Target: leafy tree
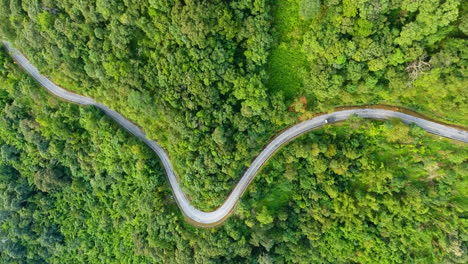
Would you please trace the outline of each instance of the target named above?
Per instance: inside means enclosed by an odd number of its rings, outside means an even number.
[[[197,228],[185,222],[173,198],[162,168],[153,152],[117,125],[96,108],[73,105],[47,94],[1,51],[0,66],[0,263],[243,263],[247,262],[298,263],[465,263],[466,147],[428,136],[424,131],[396,121],[372,122],[355,118],[344,124],[314,131],[295,140],[276,153],[254,180],[230,218],[221,226],[209,229]],[[50,1],[12,1],[0,1],[1,36],[11,40],[50,78],[67,89],[93,97],[117,110],[140,126],[166,149],[192,202],[205,211],[217,207],[264,144],[278,131],[319,111],[328,111],[336,105],[387,102],[409,106],[434,116],[463,124],[466,120],[464,67],[466,59],[463,19],[466,7],[458,1],[304,1],[317,8],[310,19],[301,19],[299,0],[274,2],[258,0],[220,1]],[[431,64],[412,80],[409,66]]]

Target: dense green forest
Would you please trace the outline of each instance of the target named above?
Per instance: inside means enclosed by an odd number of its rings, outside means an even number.
[[[0,260],[6,263],[411,263],[467,263],[467,252],[468,148],[398,122],[372,122],[358,119],[310,133],[294,141],[274,156],[248,189],[233,216],[221,227],[209,229],[196,228],[185,222],[174,200],[156,155],[95,108],[72,105],[47,94],[1,51],[0,59]],[[186,192],[196,207],[209,210],[221,204],[246,167],[273,135],[291,124],[341,105],[384,103],[405,106],[446,122],[467,125],[468,4],[457,0],[342,0],[237,0],[233,1],[105,0],[0,0],[0,37],[11,41],[45,74],[62,87],[92,97],[116,110],[140,126],[168,152]]]
[[[66,88],[91,97],[109,106],[137,124],[168,151],[184,188],[196,207],[213,210],[222,202],[245,168],[274,134],[297,121],[339,105],[386,103],[406,106],[446,121],[467,124],[467,60],[466,19],[466,8],[457,1],[425,0],[410,4],[414,1],[322,1],[314,0],[272,2],[264,0],[216,1],[76,1],[2,0],[0,10],[1,34],[12,41],[32,62],[55,82]],[[423,57],[431,66],[421,68],[417,77],[405,70]],[[421,36],[408,33],[410,25]],[[440,25],[423,19],[441,20]],[[426,33],[419,30],[431,26]],[[435,11],[443,21],[433,15]]]
[[[91,97],[116,110],[143,128],[150,138],[157,140],[169,153],[187,191],[196,205],[206,209],[214,208],[220,204],[244,168],[274,133],[295,120],[288,112],[282,95],[267,94],[263,81],[266,77],[264,66],[271,37],[268,32],[271,18],[267,11],[269,7],[265,1],[236,1],[229,3],[222,1],[207,2],[201,1],[108,1],[2,1],[0,20],[3,32],[32,62],[55,82],[66,88]]]
[[[0,202],[0,257],[3,263],[162,263],[243,263],[321,262],[340,263],[439,263],[466,263],[466,233],[467,169],[468,148],[428,135],[417,127],[409,127],[396,120],[392,122],[372,122],[358,119],[352,120],[341,126],[329,127],[301,137],[276,154],[248,190],[233,216],[221,227],[209,229],[196,228],[185,222],[171,194],[162,169],[152,152],[95,108],[81,107],[60,101],[49,95],[7,58],[6,53],[0,53]]]
[[[326,110],[341,105],[353,105],[379,103],[405,106],[453,122],[468,124],[468,108],[466,95],[468,91],[468,48],[468,5],[466,1],[456,0],[443,1],[439,0],[331,0],[327,1],[315,0],[280,0],[273,6],[275,19],[273,29],[274,40],[267,67],[270,75],[266,86],[270,89],[283,91],[290,97],[301,95],[307,98],[313,112]]]

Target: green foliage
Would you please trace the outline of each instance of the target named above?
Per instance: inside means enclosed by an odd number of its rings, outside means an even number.
[[[326,128],[301,137],[277,153],[258,176],[241,201],[234,215],[221,227],[210,229],[197,228],[185,223],[172,197],[161,166],[153,153],[97,110],[57,101],[47,94],[1,54],[0,83],[2,98],[0,106],[0,144],[2,148],[0,163],[0,259],[2,263],[208,263],[242,263],[256,261],[279,263],[350,262],[365,263],[464,262],[467,241],[462,232],[468,227],[463,219],[467,201],[466,182],[467,149],[440,139],[435,140],[416,127],[409,128],[397,121],[381,123],[354,119],[343,126]],[[222,137],[224,127],[213,131],[216,144],[229,144]]]
[[[44,192],[54,191],[59,189],[68,183],[70,179],[64,168],[56,166],[52,166],[44,169],[39,170],[34,176],[34,183],[38,189]]]
[[[300,11],[300,1],[296,0],[288,0],[286,1],[275,1],[273,7],[273,12],[275,19],[273,22],[273,34],[274,42],[268,58],[268,62],[266,66],[268,74],[266,84],[267,88],[271,91],[278,92],[282,92],[288,99],[294,97],[297,91],[302,85],[301,77],[307,70],[307,62],[305,54],[301,51],[299,39],[302,34],[303,27],[305,26],[304,22],[298,15]]]
[[[72,105],[48,95],[0,51],[0,263],[466,263],[467,253],[467,148],[426,134],[425,130],[396,121],[370,122],[356,118],[343,125],[312,132],[296,140],[281,150],[268,162],[247,191],[231,218],[222,226],[210,229],[196,228],[185,222],[173,198],[162,168],[154,153],[95,108]],[[458,1],[307,1],[289,0],[272,2],[260,0],[219,1],[165,1],[161,0],[117,1],[0,1],[0,35],[11,40],[47,75],[65,88],[91,96],[117,110],[140,126],[167,149],[190,199],[197,207],[208,210],[219,206],[241,174],[272,135],[296,121],[297,114],[302,119],[337,105],[384,102],[404,105],[466,124],[466,21],[466,5]],[[286,101],[293,102],[288,112]]]
[[[282,1],[275,3],[278,7],[273,14],[273,33],[275,37],[267,69],[270,80],[266,86],[275,91],[282,91],[290,98],[305,96],[310,103],[309,107],[313,112],[326,111],[336,106],[381,103],[406,106],[418,111],[442,118],[449,122],[468,124],[466,95],[468,84],[466,78],[467,54],[466,23],[467,5],[458,0],[444,1],[435,0],[407,1],[345,1],[322,1],[319,15],[314,15],[314,19],[304,20],[302,11],[295,14],[292,9],[302,10],[303,6],[320,1]],[[296,56],[287,55],[286,51]]]
[[[23,1],[21,5],[15,0],[1,1],[0,15],[2,35],[8,36],[7,31],[15,34],[15,45],[46,75],[61,86],[78,93],[87,95],[109,106],[137,124],[153,139],[157,141],[168,151],[184,186],[195,204],[207,210],[216,208],[229,192],[232,181],[237,180],[244,167],[258,152],[271,134],[294,121],[294,117],[288,113],[282,96],[278,94],[268,94],[264,82],[267,78],[264,68],[268,55],[268,49],[271,43],[269,6],[265,0],[211,1],[90,1]]]
[[[284,252],[282,260],[286,262],[359,263],[408,263],[425,262],[429,263],[462,262],[466,259],[466,240],[462,234],[466,224],[462,219],[466,208],[467,191],[459,191],[466,183],[466,161],[468,154],[466,147],[451,145],[445,141],[435,141],[416,128],[409,128],[400,122],[395,121],[383,123],[354,120],[350,122],[351,132],[348,126],[332,127],[303,136],[284,149],[271,160],[263,171],[263,175],[256,180],[255,185],[243,200],[257,210],[257,223],[253,223],[252,229],[264,232],[261,242],[279,238],[286,244],[293,242],[297,246],[284,249],[281,244],[274,245],[275,252]],[[277,186],[286,184],[293,185],[288,208],[276,213],[272,224],[266,207],[257,207],[257,199],[268,195]],[[290,167],[295,168],[297,176],[293,178],[285,177]],[[302,149],[312,148],[313,155],[304,155]],[[300,237],[295,230],[302,229]],[[307,254],[302,255],[300,250],[306,250]],[[400,132],[398,137],[393,135],[396,131]],[[397,137],[399,143],[393,143]]]
[[[300,5],[299,13],[300,13],[301,18],[307,20],[313,18],[319,13],[320,9],[321,1],[319,0],[301,0]]]
[[[256,217],[256,218],[262,226],[263,225],[264,225],[272,223],[274,219],[273,218],[270,213],[266,207],[263,207],[261,211],[260,211]]]
[[[42,29],[46,29],[52,25],[53,25],[54,20],[52,15],[49,12],[45,11],[43,12],[38,14],[37,17],[37,21],[39,25],[40,25]]]

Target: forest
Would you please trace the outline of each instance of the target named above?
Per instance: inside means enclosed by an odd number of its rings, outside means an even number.
[[[340,105],[356,105],[380,103],[403,106],[451,122],[467,125],[468,108],[466,95],[468,91],[467,68],[468,5],[466,1],[450,0],[445,1],[435,0],[358,0],[329,1],[311,0],[283,0],[273,6],[274,22],[272,32],[274,40],[267,64],[269,78],[266,83],[269,89],[283,91],[285,95],[290,97],[305,96],[308,100],[313,112],[326,111]]]
[[[293,141],[272,158],[245,193],[232,217],[221,227],[206,229],[198,228],[186,223],[173,198],[162,168],[154,153],[95,108],[73,105],[49,95],[20,69],[2,49],[0,62],[0,261],[8,263],[467,263],[467,146],[424,133],[419,127],[405,125],[397,120],[381,122],[358,119],[312,132]],[[468,4],[454,0],[331,1],[303,0],[171,1],[167,0],[107,1],[0,0],[0,38],[11,40],[44,74],[66,89],[92,97],[118,111],[137,124],[166,150],[193,205],[204,210],[214,209],[221,203],[252,160],[273,135],[295,123],[338,106],[383,103],[404,106],[445,122],[467,125],[467,60]]]

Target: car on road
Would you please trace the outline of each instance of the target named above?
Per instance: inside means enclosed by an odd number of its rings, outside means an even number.
[[[334,122],[336,119],[335,117],[330,117],[324,120],[325,125],[326,124]]]

